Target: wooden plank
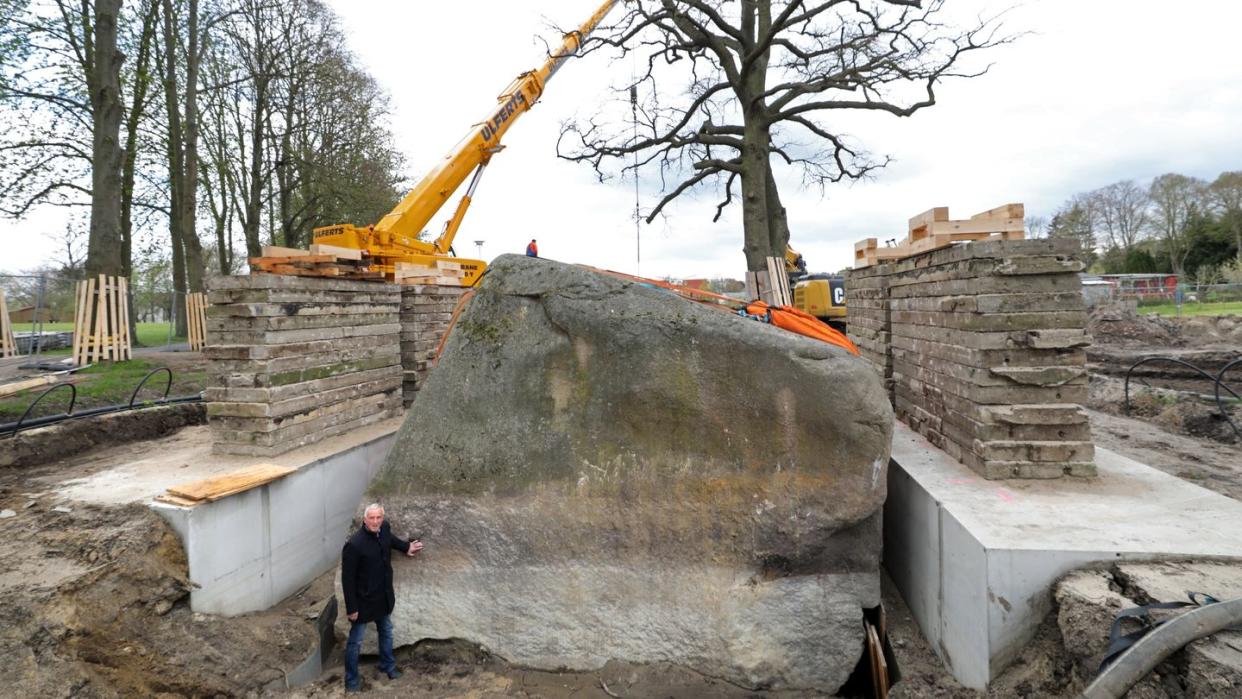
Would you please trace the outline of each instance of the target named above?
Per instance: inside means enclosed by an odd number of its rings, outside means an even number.
[[[282,477],[297,470],[291,467],[262,463],[217,476],[167,488],[167,494],[196,501],[211,501],[257,487]]]
[[[436,267],[441,270],[462,270],[462,263],[448,260],[436,260]]]
[[[203,501],[194,500],[173,495],[168,493],[164,493],[156,496],[154,499],[157,501],[184,507],[193,507]]]
[[[0,384],[0,397],[9,396],[30,389],[54,383],[61,378],[57,375],[46,375],[28,379],[2,384]]]
[[[3,290],[0,288],[0,357],[9,357],[16,356],[18,353],[15,337],[12,328],[12,324]]]
[[[120,349],[119,340],[119,319],[118,306],[119,286],[118,277],[109,277],[109,305],[108,309],[109,313],[108,319],[109,325],[109,349],[111,358],[115,361],[123,359]]]
[[[988,219],[1009,219],[1011,218],[1024,219],[1025,215],[1024,204],[1020,203],[1011,203],[982,212],[971,216],[971,220]]]
[[[353,260],[362,260],[363,254],[363,250],[323,244],[312,244],[310,247],[310,254],[314,256],[323,255],[332,255],[339,258],[343,258]]]
[[[915,216],[909,219],[909,233],[913,234],[919,229],[927,227],[934,222],[939,221],[949,221],[949,212],[948,207],[934,207]],[[911,240],[916,239],[911,234]]]
[[[197,340],[197,315],[195,311],[195,294],[191,293],[186,296],[185,303],[187,318],[187,340],[191,351],[195,351],[198,349]]]
[[[128,290],[128,279],[120,276],[119,281],[120,285],[121,313],[121,325],[120,323],[123,352],[123,359],[127,360],[132,359],[132,339],[130,335],[129,295]]]
[[[101,324],[103,320],[102,313],[103,285],[104,275],[100,274],[97,278],[92,299],[93,323],[93,329],[92,350],[90,358],[91,363],[98,362],[102,357],[103,329]]]
[[[252,266],[289,265],[293,264],[302,265],[320,263],[335,263],[337,259],[335,255],[312,255],[308,254],[301,256],[268,256],[248,258],[248,262]]]
[[[87,332],[86,327],[88,292],[88,280],[78,281],[76,298],[73,345],[73,363],[80,366],[85,365],[86,361]]]
[[[263,246],[261,250],[262,257],[283,257],[302,256],[312,254],[307,250],[276,246]]]
[[[855,243],[854,248],[857,258],[857,253],[869,250],[873,250],[878,248],[878,238],[866,238]]]
[[[951,221],[940,221],[934,222],[930,225],[929,234],[934,235],[956,233],[980,233],[989,234],[1024,230],[1024,218],[995,219],[978,219]]]
[[[400,279],[399,283],[403,285],[429,285],[452,286],[458,287],[464,286],[462,278],[456,277],[432,276],[414,276]]]

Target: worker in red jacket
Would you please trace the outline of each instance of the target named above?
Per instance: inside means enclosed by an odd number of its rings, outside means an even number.
[[[536,240],[532,239],[526,248],[526,256],[531,257],[538,257],[538,250]]]

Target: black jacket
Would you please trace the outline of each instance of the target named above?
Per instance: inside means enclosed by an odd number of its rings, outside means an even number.
[[[357,623],[373,622],[392,613],[395,603],[391,557],[392,550],[397,550],[406,553],[410,543],[392,535],[388,522],[384,521],[378,534],[372,534],[364,525],[346,542],[342,552],[342,584],[346,610],[346,614],[359,613]]]

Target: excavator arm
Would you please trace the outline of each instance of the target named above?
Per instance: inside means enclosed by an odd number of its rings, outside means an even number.
[[[501,139],[515,121],[537,102],[549,80],[569,58],[574,56],[584,40],[610,11],[616,0],[605,0],[579,29],[566,34],[560,47],[539,68],[520,74],[498,97],[499,106],[486,121],[475,125],[450,153],[418,182],[394,209],[372,226],[358,227],[346,224],[314,229],[314,242],[367,250],[382,269],[391,272],[395,262],[406,261],[423,263],[447,256],[485,168],[493,156],[502,149]],[[430,242],[419,240],[419,233],[473,172],[473,179],[438,238]],[[472,285],[485,268],[487,263],[476,260],[458,260],[466,274],[466,282]]]

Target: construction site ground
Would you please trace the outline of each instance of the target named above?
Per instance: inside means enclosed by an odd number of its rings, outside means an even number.
[[[314,618],[332,593],[333,574],[326,574],[274,609],[230,619],[195,614],[189,610],[185,557],[173,532],[140,500],[147,486],[110,499],[101,492],[85,493],[83,489],[107,489],[113,465],[178,453],[210,436],[198,425],[155,440],[109,446],[49,464],[0,471],[0,600],[0,655],[12,660],[7,689],[24,696],[336,696],[342,692],[339,646],[320,681],[294,690],[279,689],[285,675],[314,649]],[[1198,395],[1211,392],[1209,381],[1197,386],[1183,377],[1148,376],[1149,383],[1181,391],[1138,400],[1133,415],[1125,416],[1119,386],[1126,367],[1100,365],[1097,359],[1115,350],[1124,356],[1210,350],[1239,354],[1242,346],[1234,337],[1242,319],[1158,320],[1120,312],[1121,320],[1093,320],[1091,330],[1102,353],[1094,354],[1090,414],[1094,439],[1102,446],[1222,494],[1242,501],[1242,442]],[[398,651],[407,676],[393,682],[366,673],[367,687],[377,696],[544,696],[548,697],[753,696],[757,694],[677,667],[611,664],[596,673],[541,672],[512,667],[465,643],[428,642]],[[894,650],[903,679],[893,696],[981,696],[956,684],[922,638],[900,599],[886,580],[885,599]],[[1047,623],[1019,662],[994,683],[989,696],[1054,696],[1065,689],[1066,661],[1056,623]],[[145,355],[147,361],[169,361],[185,372],[204,371],[197,354]],[[162,467],[189,474],[202,467],[169,462]],[[805,693],[761,692],[766,696],[812,696]]]

